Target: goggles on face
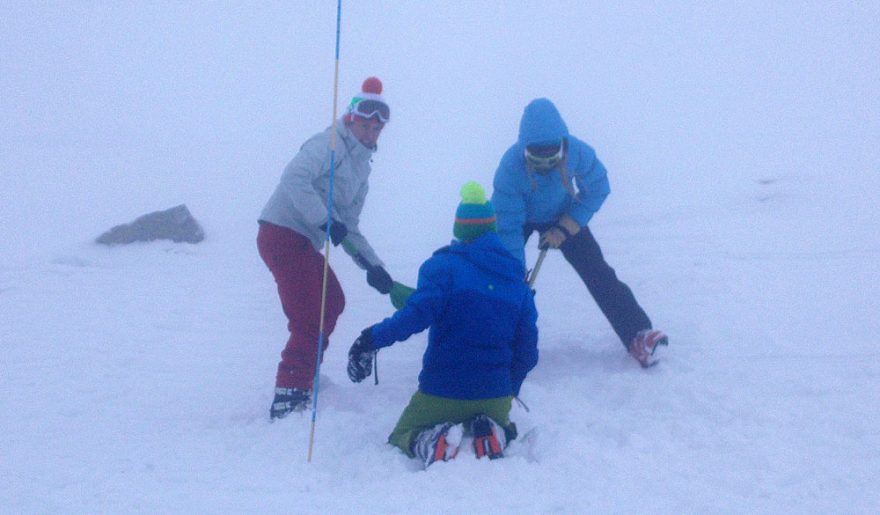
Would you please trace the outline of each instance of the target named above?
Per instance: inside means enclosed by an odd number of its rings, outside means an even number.
[[[387,104],[378,100],[366,99],[358,102],[352,106],[351,110],[352,114],[368,119],[376,117],[383,123],[387,123],[390,119],[390,110]]]
[[[550,170],[560,162],[564,156],[564,143],[561,139],[560,143],[549,145],[530,145],[525,147],[524,155],[527,161],[537,170]]]

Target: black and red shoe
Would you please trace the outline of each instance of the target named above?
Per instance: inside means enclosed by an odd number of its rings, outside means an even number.
[[[478,459],[487,456],[491,459],[502,458],[504,449],[506,446],[506,434],[503,428],[487,415],[481,414],[474,419],[471,425],[474,440],[473,441],[475,454]]]
[[[463,425],[446,422],[420,432],[414,439],[412,443],[412,449],[416,456],[422,461],[425,468],[438,461],[448,461],[455,458],[458,452],[462,439],[464,431]]]
[[[639,363],[644,368],[648,368],[654,365],[659,361],[656,352],[660,346],[668,346],[668,337],[662,331],[651,329],[639,331],[627,347],[629,352]]]

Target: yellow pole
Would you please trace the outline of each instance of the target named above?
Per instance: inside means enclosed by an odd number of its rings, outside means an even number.
[[[331,126],[331,148],[328,196],[327,206],[328,212],[327,230],[325,236],[325,245],[319,329],[319,336],[317,344],[317,358],[315,368],[315,374],[313,382],[313,394],[312,411],[307,460],[311,463],[313,452],[314,437],[316,424],[317,405],[319,388],[320,368],[323,351],[326,297],[329,271],[330,245],[330,230],[332,223],[332,213],[333,191],[335,164],[335,156],[337,141],[337,110],[339,63],[339,52],[341,9],[341,0],[337,0],[335,67],[333,95],[333,114]]]

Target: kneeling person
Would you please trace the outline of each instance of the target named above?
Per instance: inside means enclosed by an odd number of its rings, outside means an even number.
[[[348,373],[352,381],[359,382],[371,374],[373,352],[429,328],[428,345],[424,355],[418,390],[412,397],[389,438],[389,443],[398,447],[410,457],[418,457],[426,467],[436,461],[454,458],[464,434],[473,435],[476,456],[501,457],[507,442],[515,437],[515,425],[509,420],[512,398],[517,395],[527,374],[537,364],[537,314],[532,293],[523,279],[521,263],[505,249],[495,231],[495,213],[480,184],[469,182],[462,189],[462,202],[457,209],[454,230],[457,241],[436,251],[420,268],[417,289],[394,315],[364,330],[349,351]]]

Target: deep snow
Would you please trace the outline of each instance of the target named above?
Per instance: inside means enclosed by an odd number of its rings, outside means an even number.
[[[306,463],[310,414],[270,424],[267,419],[275,366],[287,332],[271,277],[255,252],[256,217],[298,145],[331,122],[335,3],[4,3],[0,7],[0,343],[0,513],[250,512],[337,513],[581,513],[585,512],[876,513],[880,510],[880,366],[878,192],[880,165],[880,7],[875,3],[740,2],[726,5],[698,2],[523,2],[490,8],[471,2],[347,2],[343,7],[339,105],[343,106],[368,74],[383,78],[393,117],[380,141],[362,227],[396,279],[412,284],[420,263],[449,239],[460,184],[473,178],[488,187],[501,153],[514,141],[523,105],[537,95],[554,99],[573,132],[592,144],[609,170],[613,192],[591,226],[611,263],[671,342],[663,364],[643,372],[625,353],[584,288],[559,254],[550,254],[537,281],[541,360],[522,388],[531,412],[515,407],[512,416],[523,432],[535,430],[533,443],[514,442],[507,459],[492,462],[465,457],[424,471],[383,442],[416,386],[425,334],[380,353],[380,385],[349,383],[344,370],[347,348],[362,328],[390,314],[391,308],[338,248],[329,257],[346,291],[347,305],[323,364],[313,461]],[[209,239],[197,245],[158,242],[107,249],[90,242],[106,228],[184,202],[205,227]]]

